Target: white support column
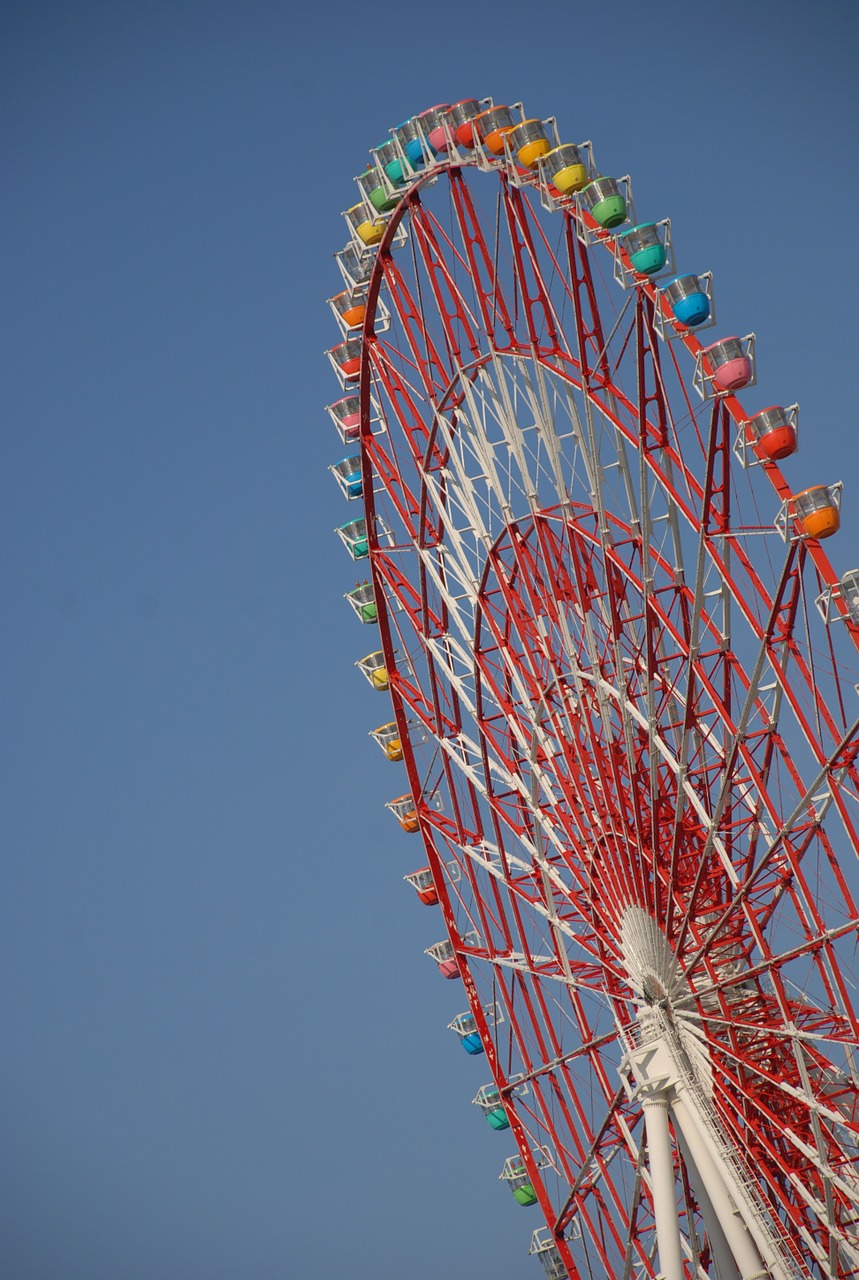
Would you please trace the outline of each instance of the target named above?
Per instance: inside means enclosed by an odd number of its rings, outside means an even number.
[[[668,1119],[668,1102],[664,1093],[644,1094],[642,1102],[647,1138],[648,1158],[655,1215],[660,1274],[666,1280],[684,1280],[680,1235],[677,1207],[677,1198]]]
[[[691,1111],[682,1095],[682,1087],[675,1094],[672,1104],[672,1115],[681,1132],[717,1219],[721,1227],[740,1274],[742,1280],[767,1280],[770,1274],[751,1235],[738,1207],[732,1201],[727,1184]]]
[[[726,1237],[716,1214],[700,1173],[684,1139],[678,1123],[675,1132],[692,1188],[696,1197],[716,1266],[718,1280],[740,1280],[740,1276]]]

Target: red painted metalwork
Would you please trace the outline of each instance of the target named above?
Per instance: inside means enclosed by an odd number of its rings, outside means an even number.
[[[845,1243],[859,1218],[859,1087],[850,1061],[859,1023],[851,998],[859,876],[859,718],[848,710],[859,627],[839,622],[815,638],[808,601],[839,578],[819,544],[791,524],[783,541],[769,522],[792,491],[774,460],[743,470],[731,445],[749,415],[734,394],[696,402],[691,375],[702,344],[674,318],[653,281],[639,277],[613,298],[614,241],[571,199],[551,218],[542,216],[522,172],[491,177],[444,163],[409,187],[388,224],[368,291],[361,374],[362,456],[370,555],[394,713],[428,860],[466,993],[525,1168],[570,1276],[657,1274],[640,1100],[628,1054],[642,1006],[655,999],[631,935],[642,928],[677,980],[677,1010],[693,1026],[717,1122],[760,1197],[787,1275],[859,1276],[859,1259]],[[706,1271],[712,1251],[680,1149],[675,1152],[679,1217],[691,1260]],[[392,327],[376,334],[373,319],[383,290]],[[374,427],[371,405],[379,405],[385,430]],[[403,227],[411,243],[393,249]]]

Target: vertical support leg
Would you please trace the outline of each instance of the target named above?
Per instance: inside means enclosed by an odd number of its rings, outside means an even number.
[[[742,1280],[766,1280],[770,1273],[763,1263],[761,1256],[741,1214],[731,1199],[728,1187],[710,1150],[705,1137],[678,1089],[672,1103],[672,1114],[690,1154],[740,1273]]]
[[[642,1099],[647,1141],[656,1226],[660,1273],[664,1280],[683,1280],[683,1267],[677,1207],[677,1196],[668,1119],[668,1103],[665,1094],[649,1094]]]
[[[696,1197],[716,1266],[718,1280],[740,1280],[740,1276],[726,1237],[716,1214],[700,1173],[679,1128],[678,1124],[676,1134],[686,1168],[689,1180]]]

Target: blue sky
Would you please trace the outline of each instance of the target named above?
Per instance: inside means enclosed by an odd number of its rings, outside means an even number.
[[[8,1280],[186,1280],[470,1277],[497,1280],[541,1274],[526,1252],[535,1221],[496,1180],[509,1146],[468,1103],[488,1076],[444,1028],[466,1002],[422,954],[443,929],[400,880],[424,860],[406,852],[383,802],[404,788],[366,736],[388,713],[351,665],[373,646],[342,600],[355,575],[331,529],[349,515],[326,468],[344,452],[321,407],[338,394],[323,352],[336,339],[325,300],[339,288],[331,253],[342,245],[353,176],[393,123],[435,102],[488,94],[557,117],[567,137],[591,138],[604,171],[632,173],[640,214],[670,218],[683,264],[715,273],[721,333],[756,331],[760,381],[754,405],[801,402],[802,450],[790,467],[795,486],[844,479],[844,529],[829,549],[839,572],[857,564],[856,334],[855,4],[743,3],[499,4],[293,8],[279,3],[6,2],[0,15],[0,94],[3,100],[2,574],[4,629],[3,1141],[0,1258]]]

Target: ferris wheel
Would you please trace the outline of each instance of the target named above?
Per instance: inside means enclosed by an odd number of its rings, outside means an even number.
[[[355,515],[336,530],[351,557],[369,572],[346,596],[373,642],[358,669],[394,708],[370,734],[398,774],[388,806],[419,866],[405,877],[439,920],[428,952],[442,975],[465,987],[450,1026],[485,1076],[461,1060],[489,1128],[507,1137],[498,1168],[516,1204],[543,1212],[529,1246],[549,1276],[737,1280],[859,1276],[859,1021],[857,1017],[859,754],[859,571],[835,572],[820,543],[839,528],[841,483],[813,475],[798,449],[798,410],[760,397],[754,334],[718,335],[713,279],[702,263],[678,273],[670,219],[638,221],[630,177],[601,174],[590,142],[564,142],[553,119],[530,119],[522,107],[472,99],[422,112],[392,130],[357,180],[360,199],[345,212],[350,241],[337,255],[344,287],[330,302],[342,335],[328,353],[342,393],[327,409],[349,453],[331,468]]]

